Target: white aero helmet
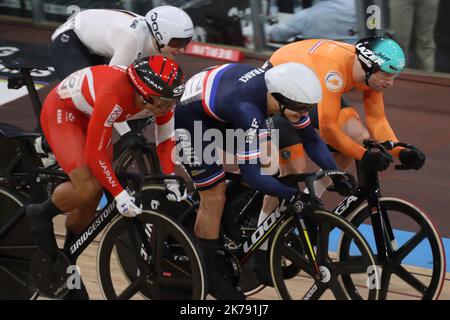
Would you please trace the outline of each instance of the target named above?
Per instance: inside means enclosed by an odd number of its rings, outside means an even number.
[[[166,46],[169,46],[173,48],[183,48],[191,41],[193,34],[193,22],[187,13],[181,9],[173,6],[159,6],[151,10],[146,14],[145,19],[160,49]]]
[[[288,109],[299,112],[306,112],[312,108],[322,100],[322,89],[320,81],[314,71],[309,67],[303,64],[291,62],[275,66],[267,71],[265,73],[265,80],[268,90],[279,103],[283,113],[284,109]]]

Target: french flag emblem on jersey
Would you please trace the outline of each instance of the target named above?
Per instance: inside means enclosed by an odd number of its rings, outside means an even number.
[[[206,113],[212,118],[222,122],[226,122],[219,117],[218,117],[214,111],[214,101],[216,96],[218,85],[219,87],[220,80],[225,71],[231,68],[235,64],[225,64],[212,69],[208,71],[208,73],[204,79],[203,88],[204,88],[202,97],[202,101],[203,107]]]

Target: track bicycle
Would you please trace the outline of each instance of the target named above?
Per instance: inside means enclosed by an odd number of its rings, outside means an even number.
[[[153,299],[204,299],[206,292],[202,264],[195,245],[190,235],[171,218],[144,206],[143,214],[131,220],[120,216],[115,208],[115,203],[111,195],[106,192],[106,204],[98,212],[92,223],[66,248],[50,259],[34,244],[25,214],[25,206],[29,203],[43,202],[51,194],[56,186],[69,178],[56,166],[45,168],[41,159],[34,148],[34,140],[41,135],[39,126],[31,133],[14,126],[2,123],[0,127],[0,142],[3,150],[10,150],[11,161],[0,171],[0,280],[3,284],[0,290],[0,299],[32,299],[42,295],[53,298],[60,298],[67,293],[67,271],[69,261],[74,261],[99,234],[104,231],[99,246],[97,269],[100,283],[104,296],[108,299],[127,299],[146,291],[145,297]],[[30,73],[35,67],[21,65],[12,66],[19,70],[21,77],[9,79],[9,85],[15,86],[27,85],[33,104],[34,111],[38,115],[40,111],[40,103],[36,93]],[[118,288],[114,275],[120,274],[121,270],[115,254],[118,247],[127,254],[127,259],[134,259],[140,273],[131,282],[127,277]],[[137,197],[149,182],[144,176],[130,173],[118,172],[118,177]],[[133,158],[142,159],[129,149],[124,149],[122,154],[131,154]],[[179,261],[179,255],[188,256],[189,260]]]
[[[255,283],[249,282],[245,288],[246,278],[249,274],[245,267],[254,253],[266,239],[271,239],[270,268],[274,285],[280,297],[284,299],[316,299],[323,298],[325,293],[330,293],[335,299],[379,299],[379,291],[377,286],[362,288],[358,287],[350,294],[344,289],[342,281],[344,275],[352,279],[366,281],[369,277],[373,276],[376,269],[375,260],[367,243],[358,231],[346,220],[331,212],[323,210],[314,195],[313,181],[334,174],[347,174],[343,172],[324,172],[294,175],[282,179],[289,179],[292,184],[305,180],[311,195],[305,195],[295,208],[282,208],[286,211],[275,210],[256,230],[241,238],[239,242],[230,240],[225,232],[221,233],[222,247],[218,249],[220,271],[225,277],[244,292]],[[194,199],[186,203],[184,213],[164,200],[162,186],[156,190],[157,181],[153,188],[144,193],[145,201],[172,216],[176,215],[177,221],[193,233],[193,225],[199,202],[194,194]],[[342,235],[351,240],[353,250],[350,254],[341,259],[330,248],[331,237]],[[136,265],[120,258],[121,252],[117,252],[125,273],[131,275],[135,274]],[[285,275],[285,265],[295,265],[297,270],[295,275]],[[300,293],[298,289],[301,284],[307,287]],[[300,273],[303,277],[296,277]]]

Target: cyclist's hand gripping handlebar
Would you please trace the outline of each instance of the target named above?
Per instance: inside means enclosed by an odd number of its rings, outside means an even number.
[[[364,147],[369,150],[373,149],[377,149],[384,154],[388,154],[388,151],[398,147],[404,148],[400,153],[400,158],[401,164],[395,166],[395,169],[400,170],[406,170],[413,169],[417,170],[421,168],[424,163],[426,158],[424,154],[416,147],[410,144],[405,143],[401,142],[397,142],[388,140],[383,142],[377,142],[369,140],[364,140]]]

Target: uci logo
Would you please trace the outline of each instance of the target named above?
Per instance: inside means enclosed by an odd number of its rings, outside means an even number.
[[[163,38],[160,32],[158,31],[159,29],[158,25],[156,21],[158,16],[158,15],[155,11],[150,17],[152,22],[151,25],[152,30],[155,37],[158,41],[162,41],[163,39]]]

